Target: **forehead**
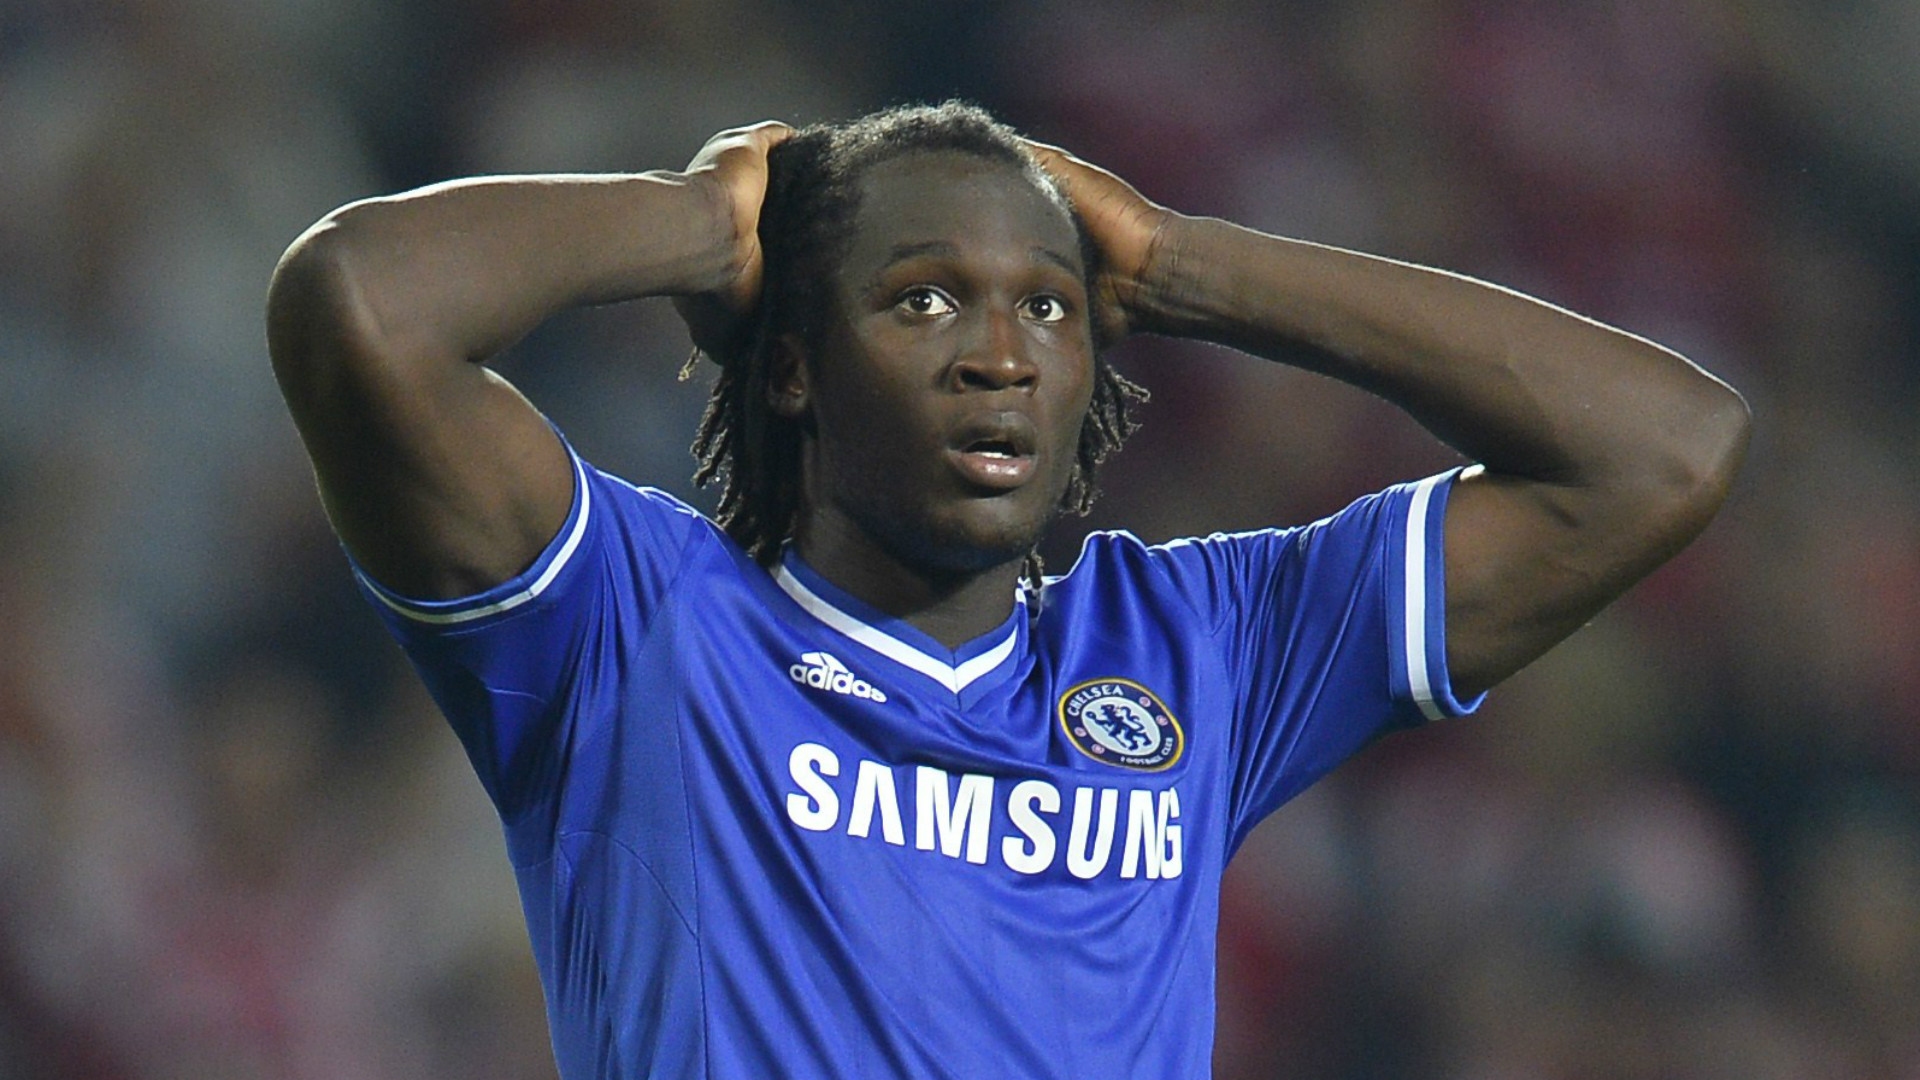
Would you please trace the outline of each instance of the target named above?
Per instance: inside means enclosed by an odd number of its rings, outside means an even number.
[[[1039,248],[1069,260],[1076,269],[1081,267],[1078,233],[1065,207],[1023,168],[954,151],[915,152],[870,166],[860,180],[860,201],[849,251],[849,264],[869,266],[900,247],[942,241],[967,250],[993,248],[1010,251]]]

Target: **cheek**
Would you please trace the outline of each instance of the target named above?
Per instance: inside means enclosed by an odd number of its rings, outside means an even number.
[[[868,364],[852,361],[844,353],[827,358],[824,370],[815,372],[811,387],[811,407],[817,432],[822,441],[841,451],[857,450],[862,446],[895,441],[898,434],[900,409],[898,391],[889,385],[886,372]]]
[[[925,460],[923,427],[905,407],[904,396],[878,378],[851,377],[823,388],[827,391],[816,398],[814,410],[818,460],[830,487],[840,493],[838,497],[866,501],[892,502],[899,491],[924,486],[917,472]]]
[[[833,339],[816,366],[814,381],[818,393],[841,414],[877,410],[899,411],[901,403],[925,392],[924,376],[937,365],[937,358],[929,354],[927,344],[903,337],[896,329],[891,334],[884,318],[871,319]]]
[[[1059,429],[1061,433],[1060,441],[1070,452],[1078,447],[1081,429],[1089,421],[1092,399],[1092,379],[1091,364],[1073,373],[1070,386],[1063,388],[1061,399]]]

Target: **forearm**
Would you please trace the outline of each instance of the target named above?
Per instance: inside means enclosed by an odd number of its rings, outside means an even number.
[[[724,210],[710,189],[674,173],[479,178],[439,184],[404,194],[355,202],[332,213],[293,244],[276,275],[273,303],[338,323],[390,358],[484,360],[554,314],[571,306],[653,295],[686,295],[721,287],[733,271],[733,244]]]
[[[1724,470],[1730,424],[1716,419],[1744,411],[1733,392],[1686,360],[1652,343],[1514,292],[1461,276],[1323,246],[1271,237],[1212,219],[1178,219],[1171,224],[1158,280],[1144,284],[1136,302],[1144,328],[1209,340],[1269,358],[1281,358],[1364,387],[1402,406],[1435,434],[1492,471],[1573,487],[1661,485]]]
[[[1744,401],[1725,385],[1666,348],[1521,295],[1458,275],[1242,229],[1222,221],[1185,217],[1153,204],[1119,178],[1053,147],[1034,144],[1035,153],[1067,190],[1103,257],[1101,283],[1122,328],[1204,339],[1321,372],[1370,390],[1403,407],[1432,432],[1484,467],[1451,488],[1444,520],[1445,642],[1452,685],[1463,697],[1490,687],[1571,633],[1704,528],[1725,498],[1746,445],[1750,422]]]

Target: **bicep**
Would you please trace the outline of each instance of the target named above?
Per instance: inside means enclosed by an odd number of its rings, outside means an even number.
[[[333,245],[310,236],[283,260],[269,295],[268,328],[273,367],[308,452],[329,518],[356,560],[373,577],[397,591],[431,600],[472,594],[511,577],[534,559],[567,517],[572,499],[572,470],[565,449],[547,422],[505,379],[464,357],[437,354],[426,338],[380,322],[357,288],[351,268]]]

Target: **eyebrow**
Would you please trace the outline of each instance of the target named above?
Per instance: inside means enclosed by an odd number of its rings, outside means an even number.
[[[1050,248],[1036,246],[1030,249],[1031,253],[1046,261],[1052,262],[1068,273],[1077,277],[1084,275],[1085,271],[1083,267],[1077,266],[1068,256]]]
[[[959,249],[947,240],[931,240],[897,244],[890,249],[887,257],[882,264],[875,280],[890,267],[908,259],[925,256],[953,259],[959,258]],[[1028,252],[1039,259],[1056,265],[1064,271],[1077,277],[1085,272],[1067,256],[1051,248],[1035,245]]]
[[[908,259],[928,255],[950,258],[957,258],[959,253],[957,247],[948,241],[940,240],[896,244],[890,251],[883,265],[889,266]]]

